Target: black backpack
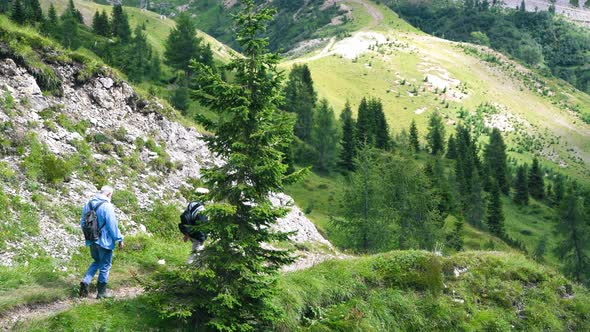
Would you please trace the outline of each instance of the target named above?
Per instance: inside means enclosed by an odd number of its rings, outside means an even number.
[[[84,223],[82,229],[84,234],[85,240],[94,241],[98,240],[100,238],[102,229],[105,226],[106,222],[103,226],[99,228],[98,223],[98,218],[96,212],[98,209],[105,201],[102,201],[95,207],[92,206],[91,202],[88,203],[90,210],[84,214]]]
[[[195,231],[193,226],[195,226],[199,223],[207,222],[208,218],[203,214],[201,212],[205,210],[203,203],[198,201],[194,201],[189,203],[185,211],[181,214],[180,219],[181,221],[178,225],[180,232],[192,238],[200,239],[205,235],[201,232]]]

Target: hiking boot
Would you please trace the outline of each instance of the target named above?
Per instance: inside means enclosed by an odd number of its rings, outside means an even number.
[[[107,298],[111,298],[114,296],[108,292],[107,291],[107,283],[99,282],[98,281],[97,288],[98,292],[97,295],[97,299]]]
[[[83,282],[80,282],[79,297],[87,297],[89,292],[89,285]]]

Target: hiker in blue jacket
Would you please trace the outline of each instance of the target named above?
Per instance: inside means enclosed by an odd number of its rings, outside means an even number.
[[[112,263],[113,251],[117,242],[119,249],[123,249],[123,237],[119,229],[113,206],[110,202],[113,192],[113,188],[109,186],[103,186],[98,194],[85,205],[82,210],[82,216],[80,222],[82,228],[85,222],[85,217],[91,208],[95,210],[99,228],[101,229],[100,236],[97,241],[92,241],[86,240],[86,246],[90,247],[90,253],[93,260],[89,267],[80,284],[79,296],[83,297],[88,296],[88,288],[96,272],[99,271],[97,288],[98,292],[97,299],[113,297],[106,292],[109,273]]]

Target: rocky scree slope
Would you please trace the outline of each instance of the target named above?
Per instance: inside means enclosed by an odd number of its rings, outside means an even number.
[[[138,233],[150,234],[150,227],[144,224],[143,213],[157,207],[159,203],[173,204],[182,210],[198,183],[202,167],[223,162],[209,152],[198,130],[175,121],[175,112],[155,99],[138,95],[131,86],[109,74],[108,69],[95,70],[89,78],[81,81],[85,68],[78,62],[44,63],[61,83],[54,95],[41,90],[35,69],[22,66],[9,57],[0,57],[0,178],[0,265],[9,266],[41,255],[66,260],[83,245],[83,238],[78,226],[80,208],[96,191],[99,183],[112,183],[116,189],[115,207],[122,231],[127,236]],[[277,226],[284,231],[299,231],[292,239],[299,243],[313,242],[331,248],[329,244],[296,206]],[[292,204],[292,200],[284,194],[277,194],[272,198],[275,204]]]

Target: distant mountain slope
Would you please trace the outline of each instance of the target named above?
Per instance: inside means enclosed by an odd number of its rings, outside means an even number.
[[[590,125],[581,120],[590,116],[590,96],[577,90],[565,82],[541,76],[504,56],[485,47],[452,42],[420,33],[398,19],[396,14],[387,8],[367,1],[385,17],[383,23],[375,27],[366,27],[341,40],[332,39],[320,50],[309,52],[282,63],[286,69],[297,63],[308,63],[320,97],[326,97],[339,113],[348,99],[355,108],[363,96],[374,96],[382,99],[389,124],[397,131],[408,127],[412,119],[416,119],[421,128],[425,128],[428,115],[436,110],[443,113],[450,128],[460,121],[470,121],[478,127],[493,126],[501,128],[507,136],[512,157],[526,161],[533,155],[541,155],[550,165],[586,182],[590,181]],[[363,9],[367,13],[365,8],[357,8],[352,14],[361,17]]]
[[[161,56],[164,52],[164,43],[170,31],[175,25],[174,20],[157,14],[153,12],[139,9],[134,7],[125,7],[125,11],[127,12],[131,26],[135,26],[139,24],[145,24],[146,27],[145,32],[150,43]],[[85,24],[90,26],[95,12],[105,10],[110,14],[112,6],[99,4],[91,1],[79,0],[74,0],[75,7],[83,14]],[[234,51],[206,33],[199,31],[198,35],[203,38],[205,42],[210,43],[214,56],[222,62],[227,62]],[[68,0],[40,0],[42,6],[45,12],[51,3],[56,7],[58,13],[60,13],[66,8]]]

